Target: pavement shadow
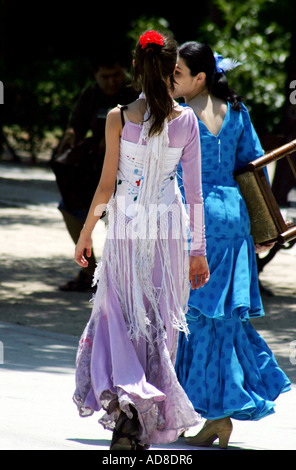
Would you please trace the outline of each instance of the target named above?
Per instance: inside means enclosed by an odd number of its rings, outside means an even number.
[[[26,226],[30,226],[37,227],[42,226],[47,229],[47,228],[52,229],[60,227],[61,223],[59,219],[53,220],[53,217],[46,217],[46,209],[43,208],[42,214],[38,209],[37,205],[34,212],[34,209],[21,214],[16,211],[14,214],[10,213],[5,214],[1,213],[1,219],[0,226],[5,226],[9,225],[12,232],[15,230],[20,230],[20,227]],[[0,201],[0,207],[19,207],[12,204],[7,204]],[[57,214],[59,214],[58,208],[56,210]],[[49,209],[52,211],[52,208]]]
[[[93,295],[93,291],[83,292],[63,292],[57,287],[77,274],[76,265],[67,258],[34,258],[33,262],[29,259],[18,259],[11,257],[7,258],[1,257],[0,264],[0,321],[9,322],[20,325],[33,327],[75,336],[80,336],[91,314],[91,300]]]
[[[291,361],[291,355],[295,352],[296,346],[294,342],[296,341],[296,294],[291,296],[291,290],[281,286],[281,288],[274,289],[272,296],[262,295],[262,300],[266,316],[255,319],[251,321],[254,327],[264,338],[268,345],[271,343],[270,347],[276,358],[279,365],[285,372],[294,384],[296,381],[296,368],[295,361]]]
[[[73,438],[67,438],[66,440],[68,441],[75,442],[85,445],[100,447],[103,447],[105,450],[105,448],[110,446],[110,440],[104,439],[93,439]],[[110,433],[110,437],[111,439],[111,435]]]
[[[13,371],[38,371],[38,372],[62,374],[73,373],[78,343],[78,339],[67,335],[61,335],[36,329],[32,335],[32,329],[21,326],[4,323],[0,323],[0,339],[3,344],[4,355],[3,359],[3,363],[0,368]]]
[[[0,177],[1,191],[1,205],[9,207],[14,207],[15,205],[23,207],[27,205],[40,205],[57,203],[60,199],[60,195],[55,181],[40,180],[36,179],[32,180],[25,179],[3,178]],[[5,193],[5,199],[3,196]]]
[[[214,443],[211,447],[194,447],[186,445],[185,440],[181,438],[176,442],[170,444],[166,444],[154,446],[149,447],[149,452],[156,452],[159,450],[163,451],[168,450],[174,452],[177,450],[180,451],[208,451],[212,451],[214,450],[221,451],[225,450],[219,447],[219,445]],[[101,447],[105,448],[110,446],[111,434],[110,435],[110,440],[100,439],[94,439],[72,438],[68,438],[67,441],[76,442],[85,445],[94,446],[99,448]],[[235,445],[229,444],[227,450],[253,450],[239,445]]]

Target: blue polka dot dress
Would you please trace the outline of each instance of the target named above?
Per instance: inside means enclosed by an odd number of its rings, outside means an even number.
[[[207,255],[211,276],[210,280],[203,288],[191,291],[187,317],[190,333],[188,339],[181,333],[176,364],[176,371],[180,382],[197,411],[206,419],[218,419],[228,416],[241,420],[257,420],[274,412],[274,401],[279,394],[290,389],[290,381],[278,365],[273,354],[263,339],[250,324],[249,319],[264,315],[259,289],[255,250],[253,240],[250,234],[250,222],[246,206],[236,183],[233,178],[233,170],[243,167],[250,161],[262,155],[263,151],[245,106],[239,111],[234,111],[228,102],[227,112],[221,130],[217,136],[213,135],[199,119],[202,159],[202,176],[207,246]],[[178,181],[183,197],[182,176],[182,167],[178,166]]]

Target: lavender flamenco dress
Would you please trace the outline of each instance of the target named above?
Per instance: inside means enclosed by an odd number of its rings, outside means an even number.
[[[188,332],[185,315],[190,291],[188,277],[189,263],[186,227],[190,226],[192,236],[191,253],[195,255],[205,255],[205,248],[198,123],[191,109],[187,108],[176,118],[165,124],[162,144],[157,148],[158,142],[148,138],[144,126],[127,121],[124,126],[121,141],[116,193],[109,203],[109,224],[102,258],[95,275],[99,280],[90,319],[80,340],[77,357],[75,402],[81,416],[88,416],[103,408],[106,412],[99,422],[107,429],[114,429],[118,406],[131,417],[129,404],[136,408],[140,424],[139,441],[144,444],[172,443],[187,428],[199,423],[200,419],[177,379],[174,367],[180,331]],[[176,171],[180,161],[182,166],[187,203],[200,208],[188,217],[183,205],[176,180]],[[148,200],[150,206],[157,204],[157,212],[152,212],[153,223],[149,220],[149,237],[140,236],[143,220],[136,202],[144,208]]]

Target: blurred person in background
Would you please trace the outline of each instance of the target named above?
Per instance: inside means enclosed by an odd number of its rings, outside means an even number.
[[[56,176],[62,199],[58,207],[62,214],[68,231],[74,243],[77,242],[102,171],[105,152],[105,124],[108,111],[120,103],[124,105],[132,101],[137,96],[132,88],[128,84],[124,54],[117,54],[105,51],[90,59],[94,82],[83,90],[71,114],[67,128],[59,145],[53,156],[51,164]],[[96,264],[94,252],[92,250],[88,266],[80,270],[77,276],[59,287],[61,291],[86,291],[90,289]]]

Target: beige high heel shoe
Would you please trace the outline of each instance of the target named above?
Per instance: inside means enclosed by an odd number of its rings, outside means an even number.
[[[211,421],[207,420],[204,426],[195,436],[185,438],[186,443],[195,446],[204,447],[208,447],[212,445],[215,440],[219,438],[219,447],[222,449],[227,449],[229,440],[233,428],[231,420],[229,417],[224,418]]]

